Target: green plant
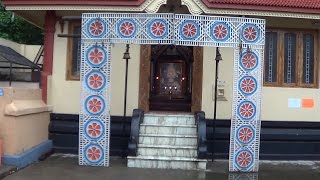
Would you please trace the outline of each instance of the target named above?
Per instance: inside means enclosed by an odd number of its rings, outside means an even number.
[[[0,37],[6,39],[19,43],[25,44],[29,44],[38,45],[43,44],[43,31],[39,28],[29,23],[23,19],[19,17],[14,16],[13,12],[6,11],[4,6],[1,5],[0,10]],[[2,0],[0,0],[0,3],[2,3]]]

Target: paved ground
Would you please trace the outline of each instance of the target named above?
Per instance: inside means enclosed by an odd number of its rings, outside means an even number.
[[[219,161],[209,164],[207,171],[195,171],[173,170],[149,169],[127,168],[125,159],[117,158],[112,158],[109,168],[101,167],[90,167],[78,166],[78,162],[77,157],[62,155],[53,155],[44,161],[34,164],[11,175],[3,179],[6,180],[99,180],[97,179],[113,180],[177,180],[181,179],[186,180],[193,180],[198,179],[203,180],[207,179],[208,180],[234,180],[232,179],[241,180],[291,180],[320,180],[320,162],[313,162],[309,161],[292,163],[282,162],[262,162],[260,166],[260,170],[259,174],[236,174],[228,175],[228,161]]]
[[[11,174],[11,173],[16,171],[16,168],[12,166],[10,166],[0,165],[0,179],[2,179],[7,176]]]
[[[19,88],[23,88],[38,89],[39,87],[39,83],[33,82],[17,82],[13,81],[11,85],[11,87]],[[7,81],[0,81],[0,85],[1,89],[3,87],[10,87],[9,84],[9,82]]]

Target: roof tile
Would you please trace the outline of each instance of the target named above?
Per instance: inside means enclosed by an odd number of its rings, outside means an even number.
[[[298,8],[305,8],[316,9],[320,8],[320,0],[209,0],[207,1],[211,3],[224,4],[230,4],[249,5],[269,6],[287,7]]]

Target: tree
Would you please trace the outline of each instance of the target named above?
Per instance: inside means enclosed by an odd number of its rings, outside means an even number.
[[[15,17],[13,13],[11,12],[6,11],[4,6],[0,6],[0,37],[6,39],[19,43],[26,44],[39,45],[43,44],[43,31],[39,28],[31,24],[19,17]],[[0,0],[1,5],[2,4],[2,0]]]

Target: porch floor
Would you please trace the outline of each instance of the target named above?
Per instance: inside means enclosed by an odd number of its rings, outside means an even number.
[[[181,179],[188,180],[200,179],[229,180],[237,179],[241,175],[247,177],[244,179],[255,180],[258,178],[250,178],[252,174],[234,174],[229,177],[228,170],[228,160],[219,160],[212,163],[208,163],[208,167],[207,171],[175,170],[148,169],[130,168],[126,168],[126,159],[116,158],[112,157],[110,163],[110,168],[100,167],[93,167],[79,166],[77,156],[69,155],[54,154],[44,161],[34,164],[11,175],[3,179],[6,180],[24,180],[28,179],[37,180],[44,180],[42,179],[51,180],[66,180],[71,179],[84,180],[88,179],[92,180],[101,179],[107,179],[128,180],[132,179],[141,180],[164,180],[162,179],[171,180],[177,180]],[[260,180],[287,180],[299,180],[301,179],[316,180],[320,179],[320,162],[308,161],[294,161],[290,162],[268,161],[262,161],[260,164],[260,171],[258,175]]]

